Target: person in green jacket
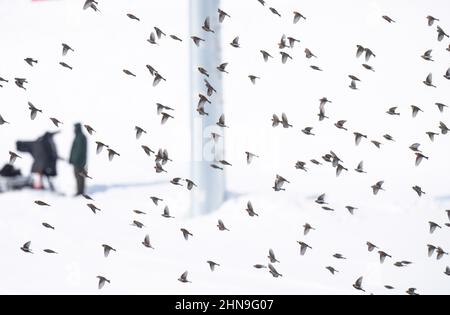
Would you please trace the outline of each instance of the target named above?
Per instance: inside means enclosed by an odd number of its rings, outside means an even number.
[[[74,173],[76,181],[77,187],[77,191],[75,196],[83,195],[85,192],[85,177],[81,174],[85,171],[87,162],[87,140],[85,135],[83,134],[81,124],[77,123],[75,126],[75,138],[72,145],[69,162],[74,168]]]

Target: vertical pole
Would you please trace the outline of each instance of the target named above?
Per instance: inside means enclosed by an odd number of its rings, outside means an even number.
[[[214,161],[214,154],[218,155],[222,154],[224,141],[223,136],[215,145],[211,138],[211,131],[223,135],[223,130],[215,125],[223,111],[221,74],[216,68],[221,62],[221,32],[218,17],[219,0],[190,0],[190,36],[197,36],[204,39],[198,48],[191,40],[190,47],[190,71],[191,133],[191,178],[198,186],[191,191],[191,215],[196,216],[212,212],[222,204],[225,194],[225,181],[224,172],[210,166]],[[208,98],[212,104],[206,103],[205,110],[209,115],[201,117],[196,110],[200,93],[206,96],[205,77],[218,92]],[[216,33],[206,32],[201,28],[206,17],[210,18],[211,27]],[[198,72],[199,65],[209,72],[208,78]]]

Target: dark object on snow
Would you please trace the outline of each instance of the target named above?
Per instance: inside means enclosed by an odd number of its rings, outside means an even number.
[[[8,177],[8,178],[12,177],[21,176],[22,175],[20,170],[15,168],[14,167],[14,166],[10,164],[6,164],[0,171],[0,176],[4,177]]]
[[[31,177],[26,177],[22,176],[21,171],[10,164],[6,164],[0,171],[0,192],[3,192],[13,190],[17,190],[26,187],[31,187],[32,181]]]
[[[77,186],[77,190],[76,195],[81,195],[85,193],[85,177],[80,174],[85,170],[87,161],[87,140],[85,135],[83,134],[81,124],[77,123],[75,126],[75,138],[72,145],[69,162],[71,164],[74,166],[74,175],[76,180]]]

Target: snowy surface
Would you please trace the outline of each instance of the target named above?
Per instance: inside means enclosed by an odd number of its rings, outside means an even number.
[[[56,196],[46,192],[26,191],[0,194],[0,293],[9,293],[250,294],[355,294],[352,284],[360,276],[364,276],[363,287],[371,294],[403,293],[412,286],[421,294],[450,294],[450,277],[443,274],[450,261],[448,254],[438,261],[427,257],[427,243],[450,250],[450,230],[445,210],[450,208],[450,192],[448,187],[450,136],[440,136],[432,144],[424,132],[436,131],[440,120],[450,125],[449,112],[439,113],[434,102],[450,104],[449,83],[442,76],[449,65],[448,39],[438,43],[436,29],[426,26],[426,14],[441,18],[440,26],[450,32],[449,1],[311,1],[271,1],[284,16],[281,20],[256,1],[224,1],[221,7],[233,17],[223,23],[223,60],[229,62],[229,76],[223,76],[225,111],[230,129],[226,131],[226,159],[234,165],[225,171],[229,198],[222,208],[205,217],[189,217],[189,191],[167,183],[174,176],[190,178],[189,70],[189,65],[188,1],[100,1],[101,14],[81,10],[83,1],[53,1],[34,3],[22,1],[0,1],[0,25],[2,42],[0,75],[11,80],[0,91],[0,114],[12,124],[0,126],[0,161],[4,163],[17,140],[33,140],[53,127],[47,117],[56,117],[65,122],[56,138],[60,155],[67,159],[73,134],[72,124],[79,121],[93,125],[98,132],[90,139],[88,192],[102,211],[94,216],[82,198],[71,198],[74,188],[71,167],[59,162],[58,190],[68,196]],[[152,161],[140,149],[142,143],[154,148],[167,148],[174,161],[168,165],[169,174],[155,175]],[[308,160],[318,159],[331,149],[339,155],[349,171],[336,178],[330,165],[314,166]],[[290,53],[294,59],[282,66],[276,45],[283,33],[301,40]],[[184,39],[182,44],[164,38],[159,47],[150,47],[146,40],[154,24]],[[370,62],[377,72],[371,74],[361,67],[362,60],[354,57],[356,43],[371,47],[378,56]],[[267,270],[253,268],[254,263],[266,264],[269,247],[281,262],[274,265],[284,277],[274,279]],[[155,108],[156,101],[175,108],[176,118],[161,127]],[[110,164],[105,154],[95,155],[94,144],[98,140],[108,143],[122,155]],[[385,143],[380,151],[366,140],[355,148],[352,132],[357,130]],[[271,114],[286,112],[294,129],[271,128]],[[169,80],[153,88],[145,64],[155,65]],[[421,148],[430,159],[415,168],[414,155],[407,147],[415,142],[423,143]],[[365,242],[369,240],[394,257],[381,265],[376,252],[368,253]],[[326,96],[334,102],[327,106],[328,121],[317,122],[318,99]],[[276,173],[290,180],[285,192],[275,192],[271,189]],[[324,192],[335,213],[323,211],[313,200]],[[45,114],[30,122],[27,101],[43,109]],[[25,77],[30,81],[27,91],[19,90],[12,81],[13,77]],[[384,179],[386,191],[374,197],[369,186]],[[349,90],[347,74],[360,76],[359,91]],[[437,89],[426,88],[422,83],[428,72],[433,72]],[[150,132],[137,142],[134,137],[134,125],[143,126]],[[308,20],[292,25],[291,10],[299,10]],[[61,58],[61,42],[67,42],[77,51]],[[247,167],[244,152],[252,151],[262,156]],[[112,280],[100,292],[97,288],[97,274]],[[426,49],[433,49],[434,63],[426,62],[419,57]],[[32,161],[26,156],[15,164],[26,173]],[[267,49],[275,58],[265,65],[258,50]],[[300,257],[298,241],[307,242],[313,249]],[[249,217],[244,209],[250,199],[259,217]],[[349,132],[336,129],[332,123],[346,118]],[[320,58],[311,61],[304,58],[303,48],[308,47]],[[20,246],[31,239],[34,255],[23,253]],[[240,35],[242,49],[232,49],[227,42]],[[398,105],[401,117],[386,116],[386,109]],[[297,160],[308,162],[308,173],[293,168]],[[104,259],[101,244],[108,244],[117,249]],[[425,110],[413,119],[409,110],[413,103]],[[364,159],[367,174],[361,175],[352,170]],[[22,59],[35,56],[40,63],[31,69]],[[164,219],[160,214],[166,204],[176,219]],[[187,269],[192,283],[184,284],[176,280]],[[434,221],[443,227],[430,235],[427,221]],[[317,229],[304,237],[301,227],[307,222]],[[187,242],[183,239],[180,228],[187,228],[195,236]],[[155,250],[145,248],[141,243],[148,232]],[[231,231],[220,232],[215,225],[220,217]],[[410,187],[420,185],[427,194],[420,199]],[[142,18],[140,25],[124,16],[131,11]],[[317,137],[308,137],[299,131],[310,125]],[[262,77],[254,87],[246,77],[251,73]],[[392,265],[399,260],[413,261],[411,266],[399,268]],[[159,207],[154,206],[149,197],[154,195],[165,199]],[[57,64],[62,59],[74,67],[71,73]],[[209,270],[207,259],[221,264],[214,273]],[[398,21],[390,25],[380,18],[386,13]],[[312,62],[325,69],[319,74],[308,68]],[[124,77],[122,68],[136,72],[137,78]],[[136,219],[147,225],[142,230],[130,225]],[[331,256],[339,252],[349,259],[340,262]],[[358,207],[353,217],[346,211],[345,205]],[[49,208],[34,205],[36,199],[52,204]],[[341,272],[333,276],[324,267],[332,266]],[[42,252],[46,247],[59,252],[56,256]],[[381,141],[388,132],[397,142]],[[56,227],[55,231],[43,228],[44,221]],[[397,288],[391,292],[383,288],[386,283]],[[147,215],[135,215],[134,209],[145,211]]]

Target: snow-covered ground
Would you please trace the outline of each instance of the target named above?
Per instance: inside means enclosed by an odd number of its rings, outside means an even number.
[[[84,1],[17,1],[0,1],[0,25],[3,47],[0,51],[0,76],[11,80],[0,89],[0,114],[12,124],[0,126],[0,162],[5,163],[17,140],[33,140],[48,130],[56,130],[47,117],[56,117],[65,122],[56,138],[60,155],[67,159],[73,135],[72,124],[79,121],[93,125],[98,132],[90,138],[88,192],[102,211],[94,215],[83,198],[72,198],[74,182],[70,165],[60,162],[57,188],[67,196],[27,190],[0,195],[0,293],[30,293],[287,294],[354,294],[352,285],[359,276],[364,276],[363,287],[371,294],[403,293],[412,286],[421,294],[450,294],[450,278],[443,273],[450,260],[447,254],[440,261],[427,256],[427,243],[450,250],[450,230],[445,210],[450,208],[450,192],[448,186],[450,137],[439,135],[432,144],[424,132],[436,131],[440,120],[450,125],[449,112],[439,113],[434,102],[450,103],[447,81],[441,76],[449,66],[448,39],[437,43],[435,26],[427,27],[425,15],[437,16],[443,29],[450,30],[450,8],[447,1],[319,1],[299,3],[291,0],[271,2],[284,15],[280,20],[255,0],[222,1],[221,8],[232,16],[223,23],[223,58],[231,74],[223,76],[223,96],[227,122],[225,159],[234,165],[226,169],[228,199],[219,210],[203,217],[190,217],[190,191],[167,183],[173,177],[190,178],[190,133],[189,74],[189,62],[188,1],[100,1],[101,14],[80,9]],[[167,165],[168,174],[155,174],[152,161],[141,150],[142,143],[154,148],[167,148],[174,162]],[[338,154],[349,171],[336,178],[330,165],[314,166],[308,160],[320,158],[331,149]],[[282,66],[276,45],[283,33],[301,40],[290,52],[294,59]],[[355,56],[356,43],[371,47],[378,56],[370,61],[377,72],[367,72]],[[183,44],[164,38],[158,47],[149,46],[146,40],[155,25],[184,39]],[[272,248],[280,262],[273,265],[284,277],[273,278],[267,270],[253,268],[254,263],[267,264],[268,249]],[[175,108],[175,119],[161,127],[155,108],[156,101]],[[94,144],[98,140],[108,143],[122,155],[109,163],[106,154],[95,155]],[[271,114],[286,112],[294,129],[271,128]],[[386,144],[379,151],[366,139],[355,148],[352,132],[359,131]],[[152,64],[169,79],[153,88],[145,64]],[[377,252],[368,253],[365,243],[369,240],[394,257],[380,265]],[[413,153],[407,147],[417,141],[429,159],[416,168]],[[334,102],[326,106],[329,120],[317,122],[318,99],[326,96]],[[290,180],[284,193],[271,190],[276,173]],[[45,112],[34,121],[30,121],[26,102],[31,101]],[[323,211],[313,200],[324,192],[334,212]],[[359,91],[349,90],[347,74],[360,76]],[[29,79],[27,91],[19,90],[12,81],[15,76]],[[373,196],[370,186],[384,179],[386,191]],[[32,162],[26,154],[15,163],[26,173]],[[430,71],[438,88],[432,90],[421,83]],[[134,137],[134,125],[140,125],[150,132],[137,141]],[[292,25],[292,10],[301,11],[308,19]],[[61,58],[61,42],[72,45],[76,51]],[[100,292],[97,288],[97,274],[112,280]],[[434,64],[423,60],[420,56],[426,49],[433,49]],[[108,244],[118,250],[104,259],[101,244]],[[276,58],[265,64],[258,50],[266,49]],[[250,199],[259,217],[249,217],[244,209]],[[346,118],[349,132],[336,129],[332,123]],[[301,257],[297,241],[304,241],[313,248]],[[246,164],[244,151],[260,154],[250,166]],[[296,160],[307,161],[308,173],[294,169]],[[412,119],[409,105],[416,104],[425,111]],[[398,105],[401,117],[386,116],[386,109]],[[182,284],[176,279],[187,269],[192,283]],[[242,49],[232,49],[228,42],[240,35]],[[31,239],[33,254],[25,254],[19,247]],[[443,227],[430,235],[427,221],[434,221]],[[366,175],[352,171],[361,160],[365,161]],[[220,232],[215,225],[220,217],[231,231]],[[308,46],[319,58],[306,60],[303,51]],[[147,232],[155,249],[147,249],[141,244]],[[420,199],[411,187],[419,184],[427,194]],[[317,137],[308,137],[299,130],[310,125]],[[414,262],[403,269],[392,265],[400,259]],[[36,57],[40,62],[32,69],[22,59]],[[195,235],[186,242],[179,228],[186,228]],[[165,200],[157,208],[148,197],[157,195]],[[212,260],[222,265],[212,273],[205,261]],[[167,204],[174,219],[163,218],[160,213]],[[317,229],[304,236],[302,226],[307,222]],[[247,77],[250,73],[262,77],[253,87]],[[385,13],[398,21],[391,25],[380,18]],[[312,62],[325,69],[319,74],[308,68]],[[124,15],[131,12],[142,18],[138,24]],[[359,208],[352,217],[344,207],[348,204]],[[70,72],[57,64],[63,60],[75,68]],[[137,74],[136,78],[126,77],[121,69],[129,69]],[[134,219],[146,224],[142,230],[130,225]],[[381,137],[388,132],[397,142],[389,143]],[[34,200],[47,201],[52,207],[38,207]],[[340,272],[332,276],[324,267],[333,266]],[[342,253],[348,260],[333,259],[334,253]],[[55,231],[42,227],[43,221],[55,226]],[[42,252],[46,248],[59,252],[56,256]],[[383,285],[393,285],[396,290],[386,290]],[[133,213],[136,208],[147,215]]]

